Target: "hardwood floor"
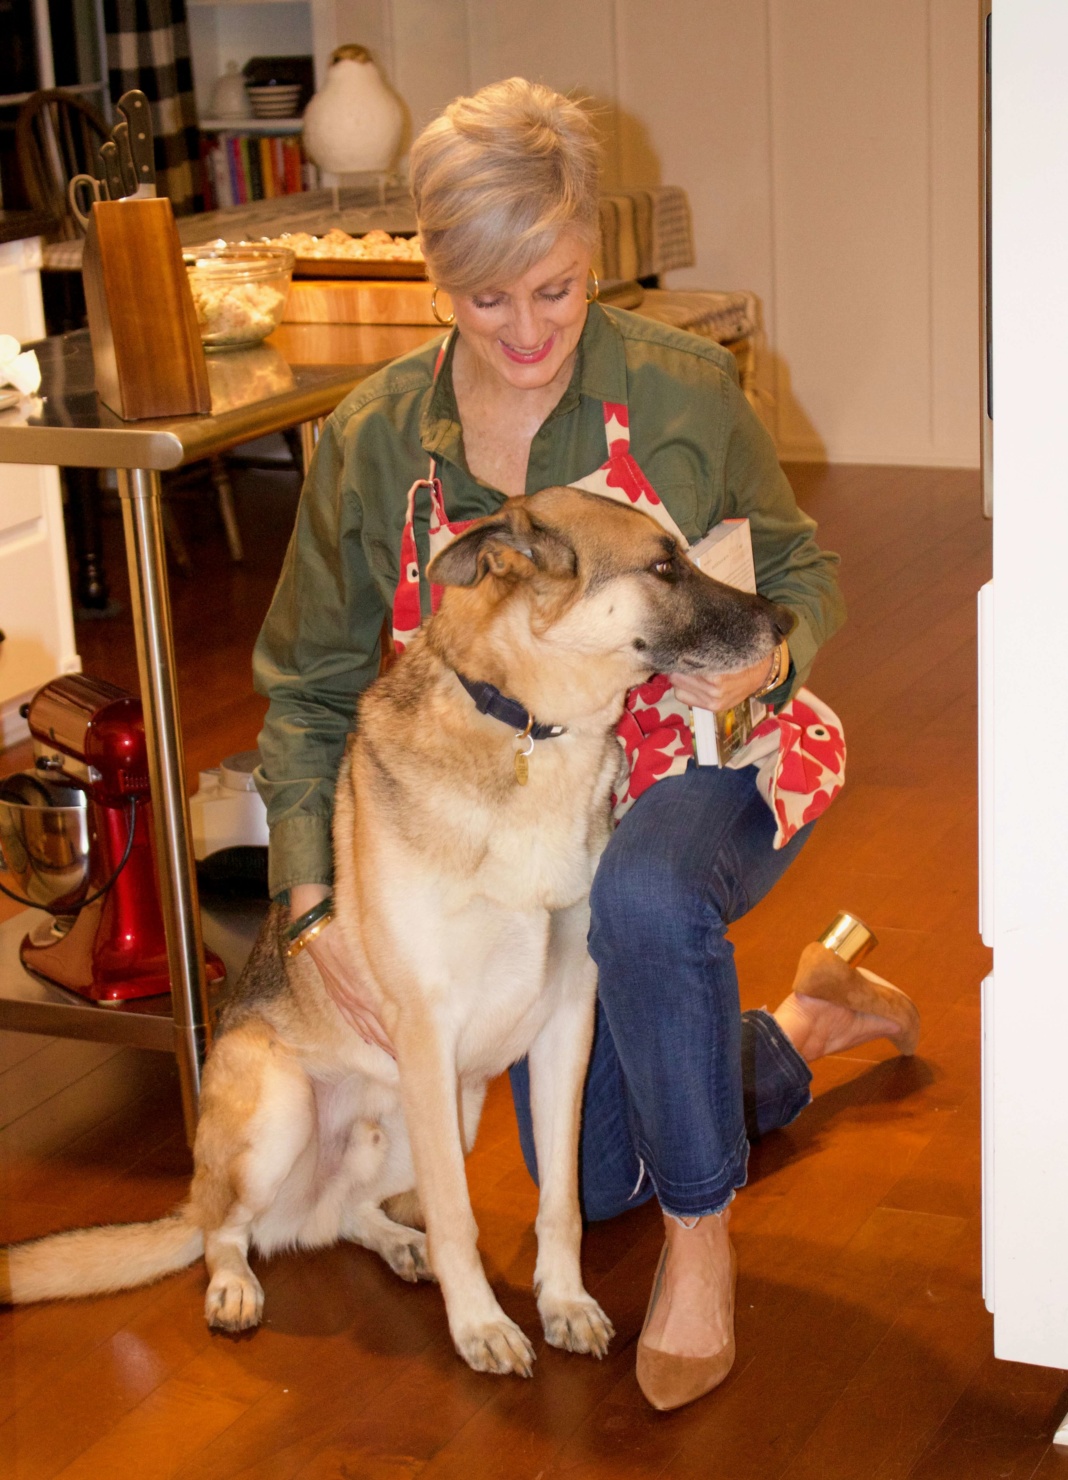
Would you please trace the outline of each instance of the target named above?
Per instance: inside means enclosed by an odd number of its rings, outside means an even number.
[[[267,1292],[266,1325],[248,1340],[209,1335],[203,1324],[201,1267],[148,1289],[94,1301],[0,1312],[0,1474],[30,1480],[56,1476],[283,1480],[462,1480],[706,1476],[735,1480],[1048,1480],[1068,1472],[1068,1456],[1049,1441],[1068,1404],[1065,1373],[996,1362],[980,1290],[979,984],[990,963],[976,931],[975,592],[989,574],[989,540],[974,475],[944,471],[794,467],[793,479],[827,546],[840,550],[851,621],[820,658],[815,687],[843,716],[850,742],[849,784],[786,879],[734,932],[744,1005],[775,1004],[788,988],[798,953],[842,906],[860,914],[881,938],[872,966],[916,996],[925,1016],[919,1056],[906,1062],[880,1043],[817,1065],[814,1102],[790,1128],[753,1147],[749,1187],[737,1198],[733,1226],[740,1258],[737,1368],[717,1394],[672,1417],[646,1407],[633,1380],[634,1346],[661,1237],[651,1207],[589,1230],[584,1248],[588,1282],[619,1332],[603,1364],[540,1347],[532,1382],[475,1376],[452,1354],[438,1291],[404,1286],[372,1255],[353,1247],[275,1259],[259,1271]],[[181,1198],[188,1171],[173,1064],[165,1056],[0,1034],[0,1237],[23,1238],[79,1222],[153,1218]],[[238,480],[247,565],[231,568],[208,500],[181,508],[195,573],[172,581],[189,774],[254,741],[262,709],[249,684],[249,651],[279,566],[293,509],[292,479],[259,473]],[[533,1335],[534,1192],[523,1170],[506,1087],[494,1087],[469,1169],[486,1265],[505,1306]],[[86,671],[136,686],[129,624],[83,622],[78,639]],[[112,572],[121,571],[117,521],[111,520]]]

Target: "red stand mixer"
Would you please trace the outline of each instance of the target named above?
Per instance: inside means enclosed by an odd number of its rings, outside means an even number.
[[[7,866],[21,885],[25,903],[48,909],[57,919],[26,936],[19,951],[24,967],[36,976],[105,1006],[169,992],[170,981],[155,859],[147,756],[141,702],[113,684],[72,674],[50,682],[35,695],[25,710],[35,747],[35,770],[7,779],[0,789],[0,841]],[[210,983],[226,975],[222,962],[213,952],[206,952],[206,976]]]

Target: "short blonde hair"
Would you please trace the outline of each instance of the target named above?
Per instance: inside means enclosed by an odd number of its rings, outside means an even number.
[[[410,153],[409,174],[419,232],[431,279],[449,290],[468,293],[509,283],[527,272],[550,251],[563,230],[572,230],[594,250],[599,242],[598,198],[600,145],[590,116],[579,104],[542,85],[514,78],[487,86],[473,96],[457,98],[416,139]]]

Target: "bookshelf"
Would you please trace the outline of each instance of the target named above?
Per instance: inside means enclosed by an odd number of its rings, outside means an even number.
[[[286,133],[253,132],[242,129],[207,134],[202,127],[201,136],[204,143],[205,195],[207,209],[230,208],[289,195],[298,195],[318,184],[317,171],[304,159],[298,123]]]
[[[252,56],[312,56],[316,87],[320,83],[335,45],[336,22],[334,0],[188,0],[187,15],[196,102],[201,132],[208,149],[205,155],[209,207],[228,207],[293,190],[292,161],[281,157],[290,153],[290,141],[301,133],[301,119],[215,118],[211,112],[215,85],[232,60],[241,69]],[[218,153],[220,147],[229,167],[224,171]]]
[[[236,132],[251,135],[276,135],[287,136],[301,133],[302,123],[301,118],[241,119],[221,119],[206,117],[200,117],[199,126],[202,133]]]
[[[320,86],[337,41],[335,0],[187,0],[187,16],[197,109],[204,131],[222,128],[257,134],[299,131],[299,122],[274,119],[218,120],[210,115],[214,85],[232,59],[241,69],[252,56],[313,56],[316,87]]]

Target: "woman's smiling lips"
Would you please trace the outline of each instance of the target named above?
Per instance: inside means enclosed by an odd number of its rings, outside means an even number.
[[[536,364],[547,358],[555,343],[556,335],[555,331],[541,346],[531,351],[525,351],[514,347],[501,340],[497,340],[503,352],[513,362],[521,364]]]

